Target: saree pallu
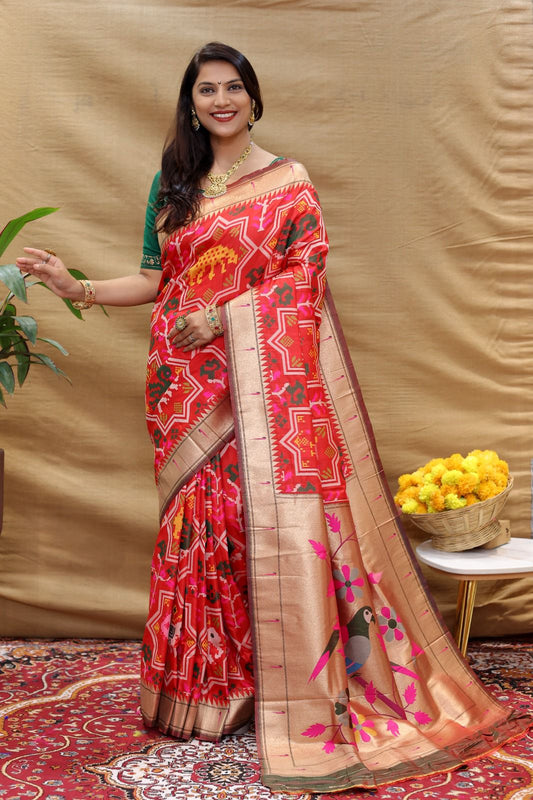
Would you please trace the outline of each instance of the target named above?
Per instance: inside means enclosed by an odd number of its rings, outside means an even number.
[[[489,753],[531,726],[530,718],[500,705],[475,678],[443,625],[397,519],[359,389],[325,282],[326,237],[317,196],[302,166],[286,160],[231,185],[224,196],[204,202],[198,219],[164,240],[161,293],[154,309],[147,386],[147,419],[153,443],[163,524],[154,555],[149,617],[143,645],[142,705],[145,721],[175,735],[212,738],[240,727],[250,717],[252,697],[263,782],[273,790],[322,792],[377,785],[448,770]],[[223,307],[225,334],[206,347],[185,355],[169,346],[168,335],[177,316],[213,303]]]

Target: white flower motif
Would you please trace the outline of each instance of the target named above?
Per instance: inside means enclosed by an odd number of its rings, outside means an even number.
[[[221,743],[212,743],[193,740],[186,742],[160,742],[149,748],[146,752],[126,754],[113,759],[109,763],[92,767],[91,771],[104,776],[109,785],[126,789],[135,789],[135,800],[189,800],[194,797],[200,800],[214,800],[230,788],[232,800],[274,800],[305,800],[309,794],[294,795],[276,792],[275,795],[260,782],[260,772],[254,734],[249,733],[242,736],[226,737]]]

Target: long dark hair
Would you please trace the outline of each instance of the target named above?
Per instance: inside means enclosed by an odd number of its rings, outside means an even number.
[[[202,65],[207,62],[216,60],[229,62],[236,68],[247,92],[255,104],[255,119],[259,120],[262,116],[263,108],[259,84],[255,73],[250,63],[244,55],[230,46],[216,42],[211,42],[202,47],[192,58],[183,76],[177,105],[175,123],[166,141],[163,153],[158,205],[164,208],[159,229],[169,233],[194,218],[198,210],[201,197],[199,186],[201,179],[207,174],[213,162],[213,153],[208,132],[201,125],[198,131],[194,131],[191,124],[192,96],[192,89]]]

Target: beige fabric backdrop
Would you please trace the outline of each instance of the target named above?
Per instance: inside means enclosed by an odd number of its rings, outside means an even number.
[[[25,243],[54,248],[67,263],[98,279],[136,271],[140,256],[145,200],[173,111],[182,71],[196,47],[216,38],[243,50],[254,63],[264,90],[266,116],[256,127],[256,140],[269,149],[305,162],[322,198],[331,241],[330,278],[392,488],[398,475],[434,456],[492,447],[508,460],[517,481],[506,510],[515,536],[530,536],[531,410],[533,406],[533,331],[531,267],[533,253],[532,138],[533,58],[530,0],[467,0],[458,4],[425,0],[235,0],[226,2],[114,0],[2,0],[0,7],[2,187],[0,223],[39,205],[59,205],[60,212],[27,228],[3,259],[12,261]],[[0,413],[0,445],[6,449],[6,513],[0,544],[0,634],[49,636],[138,636],[144,624],[152,546],[157,528],[156,494],[152,482],[151,449],[144,425],[143,381],[150,309],[110,309],[109,319],[95,308],[79,323],[46,290],[34,289],[30,309],[40,319],[41,333],[67,344],[71,357],[57,359],[73,380],[72,386],[39,368]],[[482,586],[473,633],[489,634],[531,630],[532,583],[523,580]],[[453,612],[456,583],[428,577],[448,620]]]

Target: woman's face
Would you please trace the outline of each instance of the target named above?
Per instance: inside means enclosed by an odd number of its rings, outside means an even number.
[[[246,130],[251,111],[251,99],[236,68],[228,62],[222,61],[208,61],[201,66],[195,83],[192,90],[192,103],[200,123],[212,136],[226,138],[230,138],[239,134]]]

